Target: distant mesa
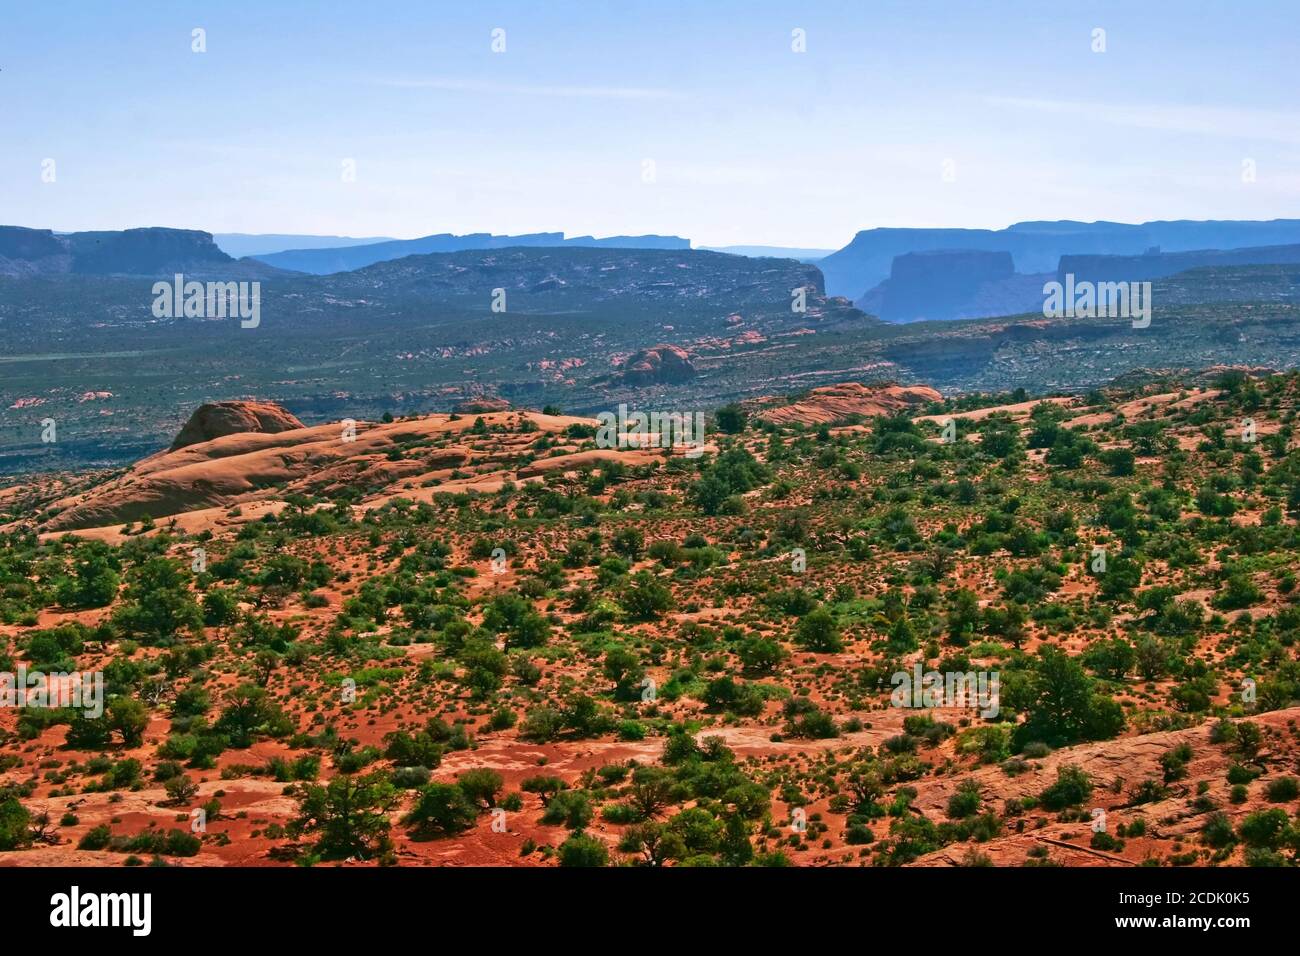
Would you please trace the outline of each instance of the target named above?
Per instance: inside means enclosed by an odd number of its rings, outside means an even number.
[[[275,403],[254,401],[225,401],[203,404],[193,413],[170,447],[171,451],[234,434],[249,433],[277,433],[306,427],[299,419]]]
[[[68,247],[49,230],[35,229],[13,226],[0,226],[0,257],[12,261],[37,262],[68,255]]]
[[[498,397],[482,396],[463,401],[455,405],[451,411],[455,414],[488,414],[496,412],[507,411],[511,409],[511,403],[505,399]]]
[[[1162,252],[1158,249],[1152,249],[1140,255],[1066,255],[1061,257],[1056,275],[1057,281],[1064,281],[1067,275],[1073,275],[1076,282],[1147,281],[1171,276],[1196,268],[1256,265],[1291,265],[1300,263],[1300,244],[1230,249],[1211,249],[1177,252]]]
[[[255,256],[259,261],[279,268],[319,275],[346,272],[415,255],[524,247],[580,247],[637,250],[690,250],[690,241],[681,237],[652,235],[597,238],[589,236],[565,238],[563,231],[510,236],[481,233],[463,235],[439,234],[408,240],[395,240],[335,247],[287,249],[275,253]]]
[[[267,234],[213,233],[214,242],[225,253],[236,258],[268,255],[288,250],[299,250],[325,248],[338,248],[397,241],[392,237],[383,236],[358,238],[350,237],[292,234]]]
[[[801,423],[807,425],[830,425],[844,423],[855,417],[865,418],[896,413],[942,400],[942,395],[936,390],[925,385],[903,386],[891,383],[871,387],[854,381],[815,388],[794,401],[779,397],[758,399],[752,403],[758,418],[778,424]]]
[[[962,249],[906,253],[893,259],[890,277],[871,290],[856,303],[858,307],[889,322],[905,322],[1016,314],[1041,308],[1042,285],[1049,275],[1017,275],[1010,252]]]
[[[970,248],[909,252],[893,258],[889,277],[856,301],[855,306],[892,324],[924,320],[954,320],[1025,314],[1043,310],[1045,283],[1055,280],[1067,285],[1072,282],[1131,282],[1163,279],[1198,269],[1215,269],[1215,275],[1190,276],[1191,281],[1215,286],[1200,291],[1211,298],[1195,298],[1191,301],[1233,300],[1253,292],[1258,295],[1270,286],[1270,277],[1257,273],[1245,277],[1243,290],[1222,270],[1266,266],[1288,266],[1300,263],[1300,244],[1163,252],[1154,247],[1134,255],[1063,254],[1054,272],[1016,272],[1013,252]],[[1173,299],[1166,289],[1160,298],[1168,305]]]
[[[826,294],[859,298],[888,277],[895,257],[906,253],[952,249],[1010,252],[1017,274],[1054,273],[1062,256],[1120,255],[1136,257],[1155,245],[1168,252],[1281,245],[1300,243],[1300,219],[1263,221],[1156,221],[1133,224],[1111,222],[1041,221],[1016,223],[1003,230],[974,229],[878,228],[859,232],[847,246],[817,261],[825,279]]]
[[[714,325],[720,316],[741,312],[752,327],[785,328],[791,323],[861,323],[865,317],[845,305],[829,303],[821,293],[821,277],[816,268],[788,260],[756,259],[692,250],[564,247],[521,247],[412,255],[319,279],[294,278],[294,289],[307,296],[390,304],[406,299],[464,305],[475,312],[487,312],[492,289],[501,288],[507,293],[508,312],[524,314],[539,309],[561,316],[607,309],[615,303],[631,303],[638,312],[653,308],[654,320],[644,319],[630,348],[652,344],[664,331],[644,331],[651,326],[674,325],[676,335]],[[791,289],[805,288],[807,313],[791,311]]]
[[[679,347],[665,344],[661,344],[633,353],[623,365],[622,380],[627,385],[640,386],[656,384],[676,384],[688,381],[696,376],[697,371],[688,353]]]
[[[152,227],[113,231],[81,232],[57,235],[53,231],[12,226],[0,226],[0,276],[20,278],[57,275],[142,276],[171,278],[177,272],[196,278],[215,276],[224,279],[284,275],[283,271],[253,260],[235,260],[217,247],[211,234],[202,231]]]
[[[697,247],[703,250],[756,258],[789,258],[805,263],[814,263],[838,250],[826,249],[753,245],[737,245],[720,247],[705,246]]]

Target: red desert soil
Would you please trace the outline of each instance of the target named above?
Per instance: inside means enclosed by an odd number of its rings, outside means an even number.
[[[1282,621],[1298,602],[1282,587],[1295,550],[1276,548],[1277,568],[1251,570],[1257,590],[1229,615],[1194,626],[1195,647],[1167,644],[1213,669],[1212,708],[1171,706],[1190,679],[1163,670],[1144,677],[1131,666],[1103,686],[1125,713],[1124,729],[1102,742],[985,755],[972,744],[1015,723],[986,723],[966,709],[890,707],[885,661],[932,666],[954,654],[961,670],[1020,671],[1044,649],[1077,656],[1114,636],[1148,637],[1133,596],[1113,601],[1085,563],[1090,545],[1120,540],[1093,520],[1099,502],[1073,495],[1064,480],[1101,469],[1055,470],[1037,448],[1007,471],[969,447],[949,461],[941,447],[922,453],[935,478],[898,483],[900,462],[872,452],[868,424],[824,443],[855,470],[832,469],[796,447],[823,443],[800,429],[716,437],[716,446],[763,457],[774,443],[786,455],[767,459],[784,490],[765,484],[743,493],[743,513],[706,514],[690,503],[700,470],[658,448],[595,449],[588,419],[506,410],[474,416],[432,415],[345,430],[341,424],[228,434],[153,456],[96,488],[71,475],[53,479],[21,529],[43,532],[42,569],[67,560],[63,531],[120,544],[127,588],[131,553],[151,547],[185,567],[197,533],[218,559],[244,549],[249,570],[183,587],[236,595],[239,615],[162,647],[113,631],[77,652],[77,667],[138,674],[140,694],[164,677],[139,745],[113,740],[101,750],[70,750],[63,723],[19,735],[17,709],[0,710],[1,784],[28,787],[22,802],[34,814],[48,813],[55,841],[0,855],[0,865],[122,865],[124,853],[75,848],[92,827],[108,824],[118,837],[188,826],[188,806],[219,801],[200,852],[178,866],[287,865],[302,847],[283,831],[298,806],[286,781],[270,779],[272,762],[318,755],[320,783],[342,773],[334,745],[268,735],[188,769],[199,792],[189,804],[171,802],[154,773],[180,729],[168,694],[203,685],[214,721],[232,692],[252,679],[259,659],[248,622],[301,629],[260,685],[300,735],[332,730],[348,749],[378,747],[434,717],[465,727],[473,738],[432,765],[432,780],[451,784],[473,769],[494,770],[521,804],[499,833],[485,808],[462,834],[417,840],[399,821],[414,792],[391,811],[394,860],[409,865],[554,865],[567,827],[542,823],[543,800],[520,783],[549,774],[608,808],[628,792],[599,782],[601,770],[663,765],[667,726],[722,741],[741,769],[770,796],[770,813],[749,835],[756,852],[782,850],[794,865],[871,865],[900,840],[895,823],[956,824],[949,807],[961,784],[978,784],[982,811],[998,825],[979,837],[933,841],[908,862],[929,866],[1047,862],[1084,866],[1243,864],[1244,843],[1211,849],[1200,834],[1213,811],[1239,829],[1246,815],[1296,802],[1273,800],[1270,785],[1297,772],[1300,708],[1291,696],[1260,710],[1235,700],[1244,676],[1267,674],[1239,657],[1254,621]],[[1177,474],[1145,455],[1113,487],[1135,496],[1165,480],[1182,490],[1163,526],[1184,535],[1192,496],[1211,467],[1189,409],[1235,427],[1242,413],[1217,393],[1124,393],[1113,404],[1123,418],[1161,419],[1172,437],[1195,437]],[[785,408],[759,403],[768,421],[813,424],[926,407],[939,397],[931,388],[845,384],[815,390]],[[944,595],[968,588],[981,616],[1006,606],[1010,571],[1027,587],[1046,575],[1014,645],[986,629],[957,647],[947,642]],[[1056,507],[1074,507],[1073,539],[1026,555],[964,547],[958,540],[1014,495],[1016,520],[1036,532]],[[404,605],[423,587],[438,591],[431,603],[486,646],[475,651],[536,664],[530,681],[509,670],[487,697],[474,696],[448,624],[415,623]],[[1220,594],[1226,542],[1197,563],[1148,556],[1140,588],[1168,584],[1176,600],[1210,612]],[[0,652],[30,655],[32,630],[109,622],[121,605],[70,609],[46,599],[25,622],[0,624]],[[567,707],[576,694],[633,729],[527,739],[525,719],[540,708]],[[796,616],[768,605],[770,598],[800,591],[835,609],[843,646],[817,653],[800,644]],[[849,840],[847,771],[863,762],[889,777],[867,842]],[[542,644],[516,646],[509,631],[488,625],[489,601],[518,594],[553,626]],[[658,687],[679,686],[661,699],[617,698],[608,668],[612,648],[628,649]],[[1070,765],[1092,778],[1087,800],[1058,813],[1034,801]],[[938,493],[954,482],[953,461],[985,467],[995,489],[970,506]],[[1262,496],[1238,489],[1235,517],[1222,526],[1281,536],[1287,515],[1265,522]],[[621,609],[629,579],[658,580],[672,600],[647,619]],[[1099,415],[1090,434],[1104,447],[1123,447],[1115,414],[1056,397],[1070,423]],[[797,736],[783,707],[798,697],[834,718],[834,736]],[[329,569],[330,577],[283,588],[260,574],[282,556]],[[762,694],[747,712],[708,704],[708,684],[723,675]],[[281,510],[327,506],[337,530],[291,534]],[[596,811],[585,829],[619,859],[627,825]],[[359,617],[367,588],[398,583],[412,592],[375,617]],[[1249,719],[1262,741],[1248,756],[1211,735]],[[783,652],[764,670],[744,667],[737,649],[761,637]],[[885,597],[917,628],[910,648],[894,653]],[[977,419],[1007,411],[1023,435],[1037,400],[952,414]],[[97,779],[111,761],[139,761],[140,775],[116,789]],[[903,515],[914,524],[913,544],[875,530],[882,517]],[[710,803],[698,793],[655,811],[660,822]],[[606,547],[626,528],[643,532],[623,563]],[[345,674],[357,673],[362,699],[345,703],[337,691]],[[489,566],[485,545],[510,545],[506,571]],[[820,830],[798,837],[789,820],[799,806]],[[1267,405],[1258,412],[1260,435],[1276,434],[1278,414]],[[793,577],[789,547],[805,540],[807,567]],[[215,655],[199,666],[173,656],[192,645]],[[1090,813],[1104,810],[1111,840],[1095,840]],[[122,527],[144,515],[175,518],[175,526]],[[1071,615],[1065,626],[1036,616],[1049,605]],[[1229,783],[1231,765],[1249,765],[1249,786]],[[1183,776],[1168,774],[1173,753],[1187,753]],[[942,533],[958,547],[924,547]],[[927,716],[947,732],[927,737]],[[1282,458],[1264,457],[1265,478]],[[513,721],[491,720],[508,705]],[[833,548],[812,543],[838,534]]]

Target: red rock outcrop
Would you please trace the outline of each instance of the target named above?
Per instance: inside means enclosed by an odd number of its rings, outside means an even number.
[[[275,403],[256,401],[224,401],[202,404],[191,416],[170,447],[172,451],[229,435],[245,433],[277,433],[306,427],[300,420]]]
[[[688,352],[676,346],[661,344],[648,349],[641,350],[630,356],[624,364],[622,376],[624,383],[631,385],[670,384],[686,382],[698,374]]]
[[[894,384],[873,387],[854,382],[849,382],[816,388],[797,401],[776,407],[767,407],[758,412],[758,417],[776,423],[799,422],[810,425],[833,424],[843,422],[853,416],[867,417],[892,414],[909,408],[943,400],[939,392],[927,386],[901,386]],[[760,400],[766,404],[777,400]]]
[[[453,407],[452,412],[456,414],[487,414],[497,412],[506,411],[511,408],[510,402],[500,397],[482,396],[460,402]]]

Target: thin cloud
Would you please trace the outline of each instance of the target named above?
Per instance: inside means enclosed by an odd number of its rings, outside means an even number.
[[[670,90],[656,88],[591,86],[507,84],[452,78],[436,78],[391,78],[378,80],[379,85],[409,89],[430,89],[452,92],[573,98],[621,99],[628,100],[657,100],[678,98],[680,94]]]
[[[1145,104],[1119,104],[1034,98],[991,96],[983,99],[989,105],[1027,111],[1082,118],[1096,123],[1133,128],[1292,144],[1300,143],[1300,113],[1250,108]]]

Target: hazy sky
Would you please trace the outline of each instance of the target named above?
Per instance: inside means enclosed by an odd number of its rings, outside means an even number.
[[[672,233],[705,245],[756,243],[834,248],[872,226],[1001,226],[1022,219],[1284,218],[1300,216],[1300,33],[1295,2],[1003,2],[999,0],[803,2],[631,0],[491,2],[225,0],[211,3],[0,0],[0,223],[70,230],[162,225],[220,232],[288,232],[411,237],[437,232],[562,230],[572,235]],[[193,28],[206,29],[207,53],[191,52]],[[491,52],[493,29],[505,30],[505,53]],[[794,29],[806,31],[806,53],[791,51]],[[1243,183],[1242,161],[1253,160],[1257,179]],[[1097,27],[1105,29],[1105,53],[1092,52]],[[55,182],[41,182],[46,159],[54,159]],[[355,182],[342,181],[347,159],[355,160]]]

